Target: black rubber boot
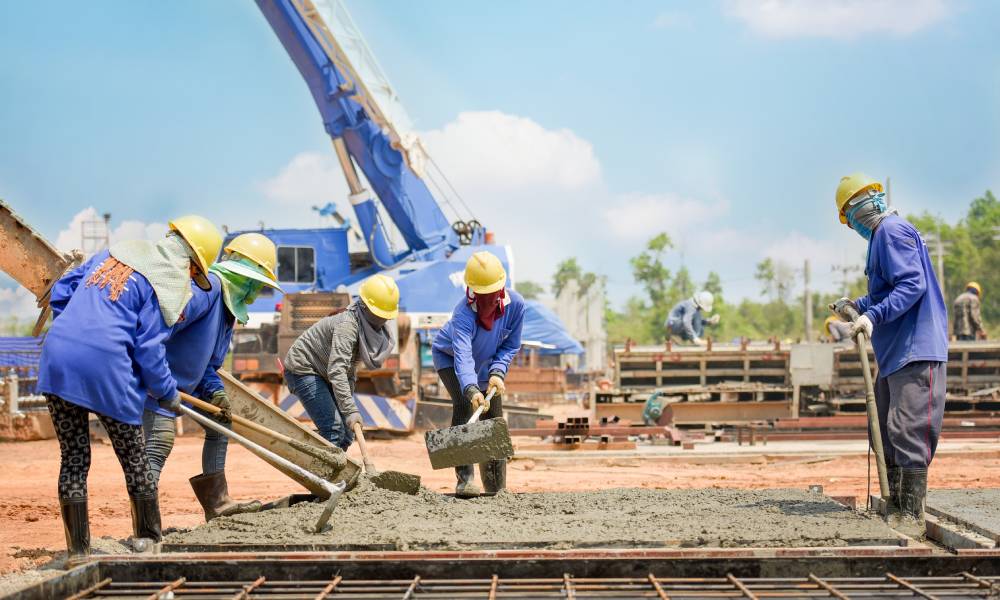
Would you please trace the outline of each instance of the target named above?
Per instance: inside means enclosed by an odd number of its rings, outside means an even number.
[[[471,498],[479,496],[481,492],[474,480],[475,476],[475,468],[471,465],[464,465],[455,468],[457,478],[457,482],[455,495],[459,498]]]
[[[888,523],[899,519],[901,515],[899,492],[900,476],[900,468],[895,466],[887,466],[887,474],[890,496],[885,507],[885,517]]]
[[[496,493],[506,489],[506,459],[494,460],[479,464],[480,475],[485,493]]]
[[[229,516],[237,514],[258,512],[262,506],[261,502],[255,500],[244,503],[240,503],[232,499],[228,493],[228,486],[224,470],[215,473],[203,474],[190,478],[189,481],[196,496],[203,509],[207,522],[219,516]]]
[[[901,519],[901,524],[899,528],[905,534],[918,538],[923,537],[925,533],[924,509],[927,490],[927,468],[902,468],[900,472],[900,486],[899,490]]]
[[[66,541],[68,558],[83,558],[90,554],[90,537],[88,507],[88,501],[85,497],[78,499],[60,499],[61,513]]]
[[[149,550],[152,544],[160,542],[162,538],[161,529],[161,517],[158,502],[158,495],[155,491],[152,495],[130,496],[130,505],[132,517],[133,539],[134,549],[138,552],[144,552]]]

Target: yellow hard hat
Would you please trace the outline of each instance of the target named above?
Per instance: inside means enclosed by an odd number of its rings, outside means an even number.
[[[359,288],[359,294],[361,299],[372,313],[379,317],[386,319],[394,319],[398,316],[399,292],[397,284],[392,278],[385,275],[377,274],[365,280]]]
[[[974,281],[971,281],[966,284],[966,289],[970,289],[970,288],[975,290],[978,296],[982,297],[982,289],[979,283]]]
[[[267,237],[259,233],[244,233],[233,238],[223,249],[227,252],[233,252],[241,254],[261,267],[272,281],[278,282],[274,270],[277,260],[275,244]]]
[[[825,319],[824,324],[824,329],[828,334],[832,334],[831,325],[836,322],[840,320],[838,317],[831,315]]]
[[[203,274],[207,274],[209,266],[216,260],[222,246],[223,236],[215,225],[203,217],[195,215],[188,215],[173,220],[168,223],[170,230],[178,232],[181,236],[195,252],[199,269]]]
[[[496,292],[505,286],[507,274],[500,260],[492,253],[485,251],[480,251],[473,254],[467,261],[464,276],[465,283],[474,293],[485,294]]]
[[[842,177],[836,191],[835,201],[840,221],[843,225],[847,223],[846,214],[846,206],[849,201],[860,192],[870,189],[874,189],[879,192],[883,192],[883,187],[881,183],[862,173],[856,173]]]

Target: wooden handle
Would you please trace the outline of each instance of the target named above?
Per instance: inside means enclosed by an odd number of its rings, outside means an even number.
[[[366,441],[363,432],[362,424],[358,422],[355,422],[352,427],[360,448],[366,473],[372,475],[376,473],[374,465],[369,456]]]
[[[230,417],[233,422],[284,443],[291,443],[293,439],[278,432],[273,431],[253,421],[231,413]],[[222,409],[208,402],[201,400],[183,392],[178,391],[182,400],[203,411],[212,414],[218,414],[222,412]]]

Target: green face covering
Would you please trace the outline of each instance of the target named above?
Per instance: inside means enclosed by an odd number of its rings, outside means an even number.
[[[209,270],[217,275],[222,283],[222,294],[224,303],[240,324],[245,324],[248,320],[247,306],[253,303],[264,286],[263,282],[246,274],[248,269],[256,274],[266,277],[257,265],[248,259],[240,257],[241,258],[229,258],[213,264]]]

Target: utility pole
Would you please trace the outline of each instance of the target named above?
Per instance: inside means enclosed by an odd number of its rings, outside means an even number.
[[[946,252],[950,246],[952,242],[946,242],[942,240],[940,220],[938,222],[938,232],[923,236],[925,244],[932,247],[935,255],[936,271],[942,295],[946,297],[946,283],[943,258]]]
[[[886,196],[886,204],[887,208],[891,208],[892,204],[891,185],[891,179],[887,175],[886,180],[885,190]]]
[[[804,286],[804,293],[803,297],[804,309],[804,316],[805,338],[806,342],[813,342],[813,306],[812,295],[810,289],[810,263],[808,259],[805,259],[803,268]]]

